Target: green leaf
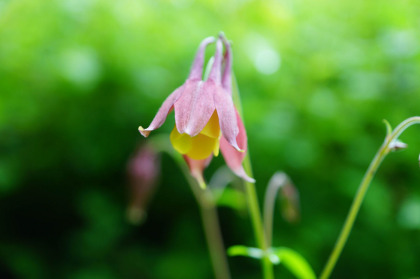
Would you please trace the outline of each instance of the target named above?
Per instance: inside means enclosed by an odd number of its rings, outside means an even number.
[[[305,259],[305,258],[295,251],[289,248],[283,247],[273,248],[268,251],[268,253],[270,260],[273,264],[277,264],[281,263],[295,276],[300,279],[315,279],[316,275],[309,264]],[[249,247],[241,245],[236,245],[229,248],[227,252],[229,256],[244,256],[256,259],[261,259],[264,255],[264,251],[258,248]]]
[[[257,248],[249,247],[241,245],[236,245],[230,247],[227,252],[229,256],[245,256],[250,257],[256,259],[260,259],[263,257],[264,253],[261,249]]]
[[[225,188],[222,193],[218,196],[217,201],[216,201],[218,206],[223,206],[232,208],[239,211],[247,209],[246,208],[246,199],[243,193],[238,191],[238,190],[230,188]],[[215,192],[218,193],[217,189]]]
[[[272,248],[272,253],[277,255],[283,265],[292,273],[299,279],[315,279],[316,276],[308,262],[305,259],[305,258],[295,251],[289,248],[283,247],[277,248]]]
[[[256,259],[260,259],[264,256],[264,252],[260,249],[258,248],[248,247],[240,245],[235,245],[237,246],[233,246],[228,249],[228,255],[231,256],[244,256]],[[270,251],[268,254],[270,261],[274,264],[279,264],[280,260],[278,256]]]

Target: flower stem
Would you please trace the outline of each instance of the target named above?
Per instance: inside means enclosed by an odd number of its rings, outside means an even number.
[[[230,279],[230,274],[227,262],[226,252],[223,242],[216,206],[213,195],[209,188],[202,189],[194,178],[190,174],[184,161],[180,166],[181,166],[198,204],[200,208],[204,230],[216,279]]]
[[[266,236],[267,245],[268,247],[272,246],[273,221],[275,202],[278,196],[278,192],[281,188],[290,183],[288,177],[285,173],[281,172],[276,172],[273,176],[269,181],[264,200],[264,211],[263,209],[264,228]]]
[[[265,235],[259,206],[255,186],[252,182],[245,181],[246,193],[247,201],[252,223],[253,224],[255,239],[256,237],[257,244],[261,250],[267,252],[269,248],[267,244],[267,240]],[[272,262],[271,263],[268,254],[262,258],[262,264],[264,279],[274,279],[274,274]],[[252,176],[252,172],[251,161],[248,153],[244,161],[244,168],[247,174]]]
[[[244,181],[245,183],[246,195],[248,207],[254,231],[254,233],[258,247],[263,251],[267,252],[269,248],[265,233],[263,224],[255,186],[252,182]],[[267,255],[262,258],[262,264],[264,279],[274,279],[273,265],[269,258],[268,253],[265,254]],[[233,75],[232,97],[239,114],[243,120],[241,101],[240,100],[239,91],[236,80],[235,76]],[[253,175],[252,171],[252,167],[250,157],[248,152],[244,159],[243,164],[245,172],[252,177]]]
[[[191,175],[182,157],[177,153],[173,151],[167,138],[159,138],[156,135],[153,142],[159,150],[164,151],[172,157],[181,169],[192,191],[200,209],[204,231],[208,246],[214,272],[216,279],[230,279],[230,273],[227,261],[226,252],[223,242],[216,206],[213,195],[209,188],[202,189],[198,184],[198,183]]]
[[[201,213],[203,225],[205,232],[208,245],[215,273],[217,279],[226,279],[230,278],[225,249],[222,238],[216,206],[214,202],[213,196],[211,195],[210,190],[206,189],[204,195],[203,193],[202,198],[197,199],[200,206]],[[203,191],[202,188],[198,190]]]
[[[320,279],[328,279],[345,245],[351,231],[356,218],[365,195],[376,172],[381,163],[389,152],[392,151],[392,145],[398,138],[405,129],[414,124],[420,124],[420,117],[412,117],[405,120],[401,123],[389,134],[387,136],[384,142],[377,152],[369,167],[366,172],[364,177],[359,187],[356,195],[354,199],[349,212],[334,248],[320,276]]]

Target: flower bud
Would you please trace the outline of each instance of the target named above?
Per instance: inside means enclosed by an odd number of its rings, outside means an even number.
[[[282,215],[284,219],[290,223],[295,223],[299,221],[300,217],[300,200],[298,191],[294,185],[289,181],[289,183],[285,184],[281,189],[281,203]]]
[[[391,151],[395,151],[404,149],[408,147],[409,146],[405,143],[398,140],[394,140],[394,141],[390,143],[389,148]]]
[[[127,172],[129,182],[130,202],[127,213],[128,220],[134,224],[139,224],[145,220],[148,203],[154,191],[157,179],[160,173],[160,160],[159,156],[151,146],[146,145],[138,149],[138,150],[128,163]]]

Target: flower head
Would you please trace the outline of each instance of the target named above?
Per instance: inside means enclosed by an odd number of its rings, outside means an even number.
[[[129,221],[135,224],[138,224],[144,221],[149,201],[155,189],[157,179],[160,172],[160,159],[158,154],[152,146],[146,145],[139,148],[133,157],[129,161],[127,167],[127,173],[129,181],[130,193],[130,202],[127,213]]]
[[[171,142],[175,150],[183,155],[189,167],[192,174],[199,182],[203,182],[202,172],[211,160],[212,156],[218,156],[220,149],[228,166],[239,176],[247,180],[254,181],[246,175],[242,167],[242,163],[247,146],[246,131],[232,100],[231,91],[231,75],[232,57],[230,45],[224,37],[217,40],[212,37],[202,40],[196,55],[189,75],[184,84],[173,92],[164,102],[149,127],[145,129],[140,126],[139,130],[142,135],[146,137],[154,130],[160,127],[164,122],[169,112],[174,108],[175,118],[175,126],[170,135]],[[203,80],[204,55],[206,47],[216,41],[216,48],[213,64],[207,79]],[[227,50],[223,56],[223,44]],[[223,61],[225,66],[222,72]]]

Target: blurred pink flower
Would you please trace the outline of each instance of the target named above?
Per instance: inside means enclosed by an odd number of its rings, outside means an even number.
[[[190,169],[192,175],[199,181],[200,185],[204,185],[202,174],[205,167],[209,164],[213,155],[218,156],[220,149],[227,164],[234,173],[246,180],[253,182],[254,180],[247,175],[241,165],[247,149],[247,140],[245,128],[232,100],[231,88],[232,78],[232,54],[230,45],[224,37],[217,40],[213,64],[207,79],[203,80],[203,71],[205,48],[216,40],[211,36],[202,41],[194,60],[190,74],[185,83],[171,94],[164,102],[148,128],[139,127],[140,133],[146,137],[154,130],[160,127],[164,122],[169,112],[174,108],[175,118],[175,126],[170,135],[171,142],[175,150],[183,155]],[[223,57],[223,43],[227,49]],[[223,72],[222,67],[223,61],[225,62]]]
[[[130,160],[127,167],[127,173],[129,181],[130,191],[130,202],[128,210],[128,217],[130,222],[137,224],[143,221],[146,216],[146,212],[149,201],[154,191],[156,185],[156,181],[160,173],[160,160],[159,156],[151,146],[146,145],[140,148]]]

